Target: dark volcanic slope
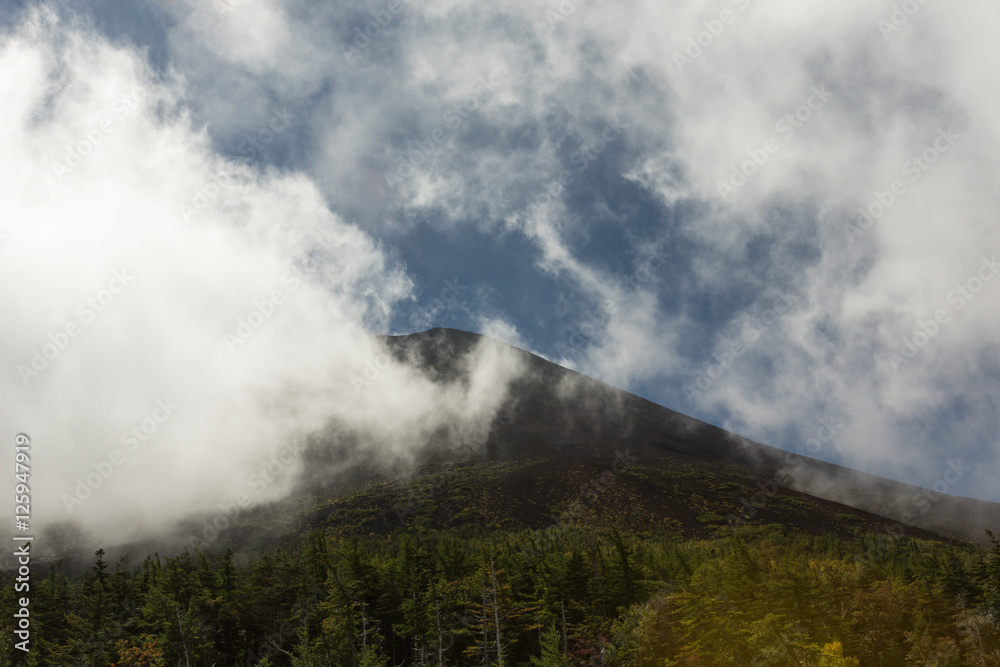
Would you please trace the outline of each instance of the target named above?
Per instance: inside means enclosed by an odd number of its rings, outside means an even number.
[[[781,470],[791,474],[777,479],[794,489],[945,535],[982,541],[986,527],[1000,532],[1000,504],[938,494],[927,500],[924,489],[797,455],[746,439],[555,364],[514,347],[529,371],[513,383],[508,401],[495,422],[486,445],[486,456],[494,461],[528,457],[557,458],[613,458],[617,449],[629,448],[642,458],[653,458],[673,452],[754,466],[763,478],[771,479]],[[406,336],[384,337],[388,350],[398,358],[417,365],[446,382],[462,377],[462,357],[483,339],[478,334],[441,328]]]
[[[554,460],[530,459],[499,463],[431,467],[402,484],[397,481],[374,482],[352,492],[336,495],[292,512],[295,529],[300,535],[317,528],[329,529],[342,535],[385,534],[406,527],[445,529],[467,526],[544,529],[562,521],[619,527],[637,531],[667,530],[688,538],[713,537],[729,526],[726,515],[740,510],[741,502],[758,492],[751,470],[742,464],[717,462],[687,454],[665,453],[654,460],[637,460],[617,475],[609,474],[606,460],[582,458]],[[833,534],[845,539],[879,533],[886,518],[794,491],[773,494],[747,524],[761,526],[772,523],[813,535]],[[942,539],[934,534],[914,528],[909,536],[921,539]]]

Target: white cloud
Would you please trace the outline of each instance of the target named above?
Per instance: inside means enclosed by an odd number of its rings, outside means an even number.
[[[255,503],[279,497],[292,479],[253,489],[249,477],[285,446],[333,424],[362,435],[364,452],[385,462],[411,458],[445,423],[468,444],[480,440],[517,364],[492,346],[481,347],[470,360],[472,393],[433,383],[416,371],[388,361],[372,334],[386,330],[394,305],[410,296],[411,281],[367,233],[332,213],[309,176],[227,160],[213,151],[206,132],[192,127],[180,80],[156,78],[136,53],[36,12],[19,32],[0,45],[0,91],[6,92],[1,126],[7,148],[0,162],[0,200],[5,203],[1,306],[12,326],[5,329],[0,393],[8,432],[26,431],[33,439],[32,480],[35,520],[43,524],[77,518],[103,538],[125,539],[196,510],[210,510],[248,490]],[[368,359],[384,359],[379,377],[359,391],[351,378],[364,377]],[[90,476],[92,490],[76,490]]]

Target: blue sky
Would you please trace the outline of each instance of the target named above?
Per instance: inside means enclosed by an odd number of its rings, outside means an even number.
[[[83,470],[106,442],[162,388],[190,383],[176,368],[189,362],[221,369],[231,353],[218,334],[292,269],[304,280],[294,315],[286,308],[242,346],[247,368],[214,388],[255,395],[300,381],[317,395],[334,396],[374,353],[364,337],[443,325],[490,334],[665,405],[769,444],[795,450],[831,416],[846,426],[817,456],[928,487],[957,458],[976,470],[949,492],[997,500],[1000,286],[991,263],[1000,249],[995,75],[1000,54],[988,29],[1000,9],[989,3],[907,5],[911,13],[894,14],[894,4],[856,1],[807,7],[785,0],[465,3],[455,0],[321,3],[305,0],[38,3],[5,1],[0,21],[8,141],[5,172],[7,282],[29,277],[42,298],[7,293],[6,311],[19,323],[7,342],[8,404],[27,406],[39,425],[58,410],[86,453],[72,464]],[[114,265],[129,257],[148,270],[127,307],[108,308],[106,332],[75,344],[82,352],[25,381],[19,370],[52,331],[71,320],[80,294],[97,291]],[[90,385],[88,359],[123,360],[161,359],[103,381],[83,410],[70,388]],[[330,416],[305,410],[308,418],[266,421],[273,438],[292,437]],[[104,118],[112,127],[68,175],[57,169]],[[160,438],[179,438],[200,423],[205,438],[228,432],[205,415]],[[337,389],[306,373],[275,370],[280,358],[289,368],[325,366]],[[78,475],[67,462],[51,484],[72,485]],[[134,405],[121,396],[131,381],[144,384]],[[138,88],[142,98],[114,107]]]

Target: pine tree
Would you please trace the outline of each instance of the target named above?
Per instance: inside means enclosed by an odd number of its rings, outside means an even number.
[[[560,647],[561,641],[560,632],[553,623],[546,631],[542,633],[541,642],[541,657],[531,657],[531,662],[534,667],[569,667],[570,663]]]

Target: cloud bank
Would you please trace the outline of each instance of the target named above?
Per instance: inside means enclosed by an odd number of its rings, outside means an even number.
[[[4,376],[0,386],[7,429],[31,435],[33,512],[41,523],[75,519],[103,538],[125,539],[248,493],[256,504],[280,497],[295,479],[299,462],[284,451],[299,451],[309,435],[331,429],[364,434],[360,455],[388,463],[410,460],[445,424],[459,433],[462,445],[479,443],[516,367],[500,348],[488,346],[473,352],[470,391],[436,383],[387,357],[373,335],[385,330],[392,309],[412,294],[406,271],[373,237],[330,211],[314,181],[302,173],[224,157],[212,148],[206,129],[193,124],[179,75],[151,71],[140,52],[110,43],[43,11],[34,14],[0,45],[0,89],[5,94],[3,181],[3,310],[14,324],[4,335]],[[269,478],[258,473],[280,454],[286,462],[284,473]],[[279,131],[290,118],[263,123],[260,140]],[[378,378],[371,382],[369,364],[378,363]]]

